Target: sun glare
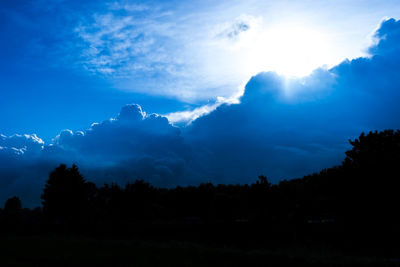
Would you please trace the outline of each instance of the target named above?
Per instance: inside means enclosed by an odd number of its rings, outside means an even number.
[[[242,35],[240,40],[236,45],[236,49],[240,58],[241,65],[246,73],[253,75],[261,71],[275,71],[281,75],[301,77],[309,74],[316,68],[326,64],[329,65],[333,59],[332,50],[325,35],[315,30],[306,27],[302,27],[294,25],[288,25],[286,26],[279,26],[264,28],[257,28]]]

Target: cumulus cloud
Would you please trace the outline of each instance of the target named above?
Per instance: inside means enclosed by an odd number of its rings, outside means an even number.
[[[135,153],[141,150],[145,150],[145,146],[147,146],[148,142],[143,143],[140,139],[148,139],[153,138],[152,142],[156,142],[158,138],[179,138],[180,130],[172,126],[165,117],[155,114],[147,114],[143,112],[140,106],[135,104],[131,104],[123,107],[117,117],[98,123],[93,123],[86,133],[79,131],[75,133],[69,130],[62,131],[54,140],[55,144],[66,149],[76,149],[84,153],[92,153],[98,150],[101,152],[112,151],[116,155],[120,155],[124,152]]]
[[[123,107],[117,117],[98,123],[93,123],[86,131],[79,131],[63,130],[53,139],[51,144],[45,145],[43,141],[35,135],[26,135],[0,136],[0,172],[2,179],[3,190],[2,199],[9,196],[8,192],[22,192],[22,186],[27,190],[27,185],[33,185],[31,194],[23,193],[22,197],[32,203],[38,204],[40,192],[46,178],[51,169],[61,163],[71,164],[77,163],[87,178],[100,184],[104,182],[118,182],[122,184],[137,179],[145,179],[164,186],[170,186],[179,181],[184,183],[183,177],[188,176],[187,171],[188,150],[181,137],[179,128],[172,126],[166,117],[155,114],[148,114],[142,110],[140,106],[135,104],[131,104]]]
[[[22,156],[27,153],[30,154],[35,154],[40,153],[43,148],[44,144],[43,140],[36,136],[36,134],[28,135],[30,134],[18,135],[20,134],[15,134],[11,136],[7,136],[0,134],[0,153],[4,153],[18,155]]]
[[[174,179],[178,179],[181,173],[176,173],[176,164],[185,161],[183,157],[184,153],[184,146],[183,141],[180,135],[180,130],[170,124],[167,118],[156,114],[145,114],[139,105],[132,104],[123,107],[117,117],[98,123],[93,123],[91,127],[84,132],[79,131],[75,133],[69,130],[62,131],[53,141],[53,153],[69,158],[72,156],[75,161],[80,163],[90,176],[90,172],[98,168],[102,169],[107,166],[109,172],[114,173],[124,170],[122,175],[116,175],[111,179],[125,179],[125,181],[136,179],[146,179],[157,176],[158,182],[165,184],[172,183],[172,181],[161,181],[175,175]],[[122,165],[129,166],[123,169]]]
[[[379,130],[400,127],[400,108],[398,104],[400,97],[399,59],[400,23],[391,19],[383,21],[375,36],[379,40],[370,49],[371,57],[345,61],[330,69],[317,69],[309,76],[302,78],[286,78],[273,72],[260,73],[252,78],[247,84],[240,104],[222,105],[213,112],[195,121],[184,131],[184,137],[196,147],[196,151],[209,155],[202,158],[202,163],[208,167],[206,176],[217,177],[223,181],[249,181],[262,172],[274,180],[297,177],[340,163],[344,156],[343,152],[349,147],[347,140],[358,136],[362,131]]]
[[[393,54],[396,54],[397,58],[400,51],[400,47],[398,43],[400,39],[400,21],[391,18],[383,21],[383,22],[373,36],[376,42],[376,44],[369,48],[369,53],[373,55],[380,55],[385,56]]]

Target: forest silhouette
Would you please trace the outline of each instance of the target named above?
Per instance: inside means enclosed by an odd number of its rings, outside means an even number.
[[[261,246],[270,247],[299,243],[326,244],[344,249],[397,255],[399,246],[395,242],[400,236],[399,190],[400,182],[400,131],[387,130],[380,132],[362,133],[357,140],[350,140],[352,148],[348,151],[342,164],[299,179],[284,180],[276,184],[271,184],[266,176],[260,175],[255,183],[233,185],[204,183],[196,186],[169,188],[157,188],[141,179],[123,186],[116,184],[106,184],[99,186],[85,180],[76,165],[69,167],[62,164],[51,172],[41,195],[42,206],[34,209],[23,209],[20,199],[16,196],[7,200],[0,214],[0,228],[3,235],[35,235],[74,234],[92,237],[111,237],[136,238],[149,240],[170,239],[233,245],[243,247]]]

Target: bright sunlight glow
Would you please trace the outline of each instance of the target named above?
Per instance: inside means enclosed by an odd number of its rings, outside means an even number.
[[[282,75],[299,77],[308,75],[315,69],[324,65],[330,65],[336,63],[330,46],[328,37],[314,29],[306,27],[294,25],[272,25],[267,28],[259,27],[255,27],[247,32],[243,32],[239,39],[231,47],[237,58],[237,62],[241,72],[245,72],[246,75],[253,75],[261,71],[275,71]]]
[[[279,27],[264,31],[256,36],[245,37],[243,41],[248,50],[244,52],[244,65],[246,69],[253,69],[252,72],[257,72],[257,70],[273,70],[283,75],[290,76],[304,76],[308,74],[314,69],[320,66],[322,62],[331,62],[329,50],[329,46],[323,35],[315,31],[310,29],[293,26],[291,27]]]

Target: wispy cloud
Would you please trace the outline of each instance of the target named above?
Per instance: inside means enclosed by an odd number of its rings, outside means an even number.
[[[239,1],[221,1],[218,5],[205,2],[194,2],[190,4],[183,2],[154,2],[143,4],[124,1],[114,1],[103,5],[92,13],[85,14],[75,29],[75,33],[81,42],[76,46],[80,49],[80,64],[91,73],[104,76],[112,81],[114,87],[124,90],[176,98],[183,101],[197,104],[207,101],[215,102],[218,97],[230,98],[243,90],[243,84],[253,75],[261,71],[275,70],[280,71],[294,68],[293,61],[307,62],[307,72],[324,64],[335,65],[347,57],[352,58],[363,55],[360,46],[354,47],[347,46],[348,42],[355,41],[345,34],[338,34],[339,29],[342,33],[353,33],[335,27],[329,23],[320,23],[325,20],[323,15],[326,10],[312,16],[298,4],[275,4],[268,1],[263,4],[253,0],[245,4]],[[357,27],[358,40],[366,37],[356,24],[346,23],[346,27]],[[320,35],[314,43],[304,33],[311,35]],[[336,14],[342,11],[329,9],[329,14]],[[287,13],[278,12],[283,6],[287,7]],[[286,34],[279,25],[287,25]],[[325,41],[319,43],[319,37]],[[365,34],[371,30],[366,28]],[[304,30],[299,33],[298,28]]]
[[[74,30],[86,45],[82,52],[84,66],[90,71],[97,72],[108,75],[113,74],[122,77],[132,75],[134,71],[146,70],[147,71],[153,71],[157,68],[157,64],[167,63],[163,57],[159,56],[156,58],[154,55],[150,60],[147,55],[151,53],[156,54],[160,49],[155,39],[153,30],[151,30],[153,22],[152,19],[136,19],[135,14],[147,10],[143,8],[139,9],[133,9],[133,13],[126,16],[118,16],[111,12],[104,14],[97,14],[93,15],[91,23],[80,25]]]
[[[178,10],[167,8],[161,4],[153,6],[125,4],[116,2],[107,5],[103,11],[93,14],[82,20],[75,29],[75,33],[81,41],[81,57],[80,64],[91,73],[99,74],[112,79],[116,86],[121,89],[152,94],[173,96],[185,101],[208,100],[216,101],[217,97],[230,97],[240,91],[239,87],[247,78],[232,76],[231,68],[222,67],[224,59],[217,56],[221,48],[216,44],[215,33],[223,34],[228,38],[235,38],[242,32],[247,31],[251,25],[246,21],[235,19],[232,24],[225,21],[221,24],[210,20],[210,14],[200,13],[181,14]],[[222,76],[228,78],[223,81]]]

